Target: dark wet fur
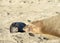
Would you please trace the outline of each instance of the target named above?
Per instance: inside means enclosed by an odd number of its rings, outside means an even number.
[[[21,22],[15,22],[11,24],[10,28],[10,32],[12,32],[12,28],[15,27],[17,27],[19,33],[20,32],[26,32],[22,29],[27,25],[25,23]]]

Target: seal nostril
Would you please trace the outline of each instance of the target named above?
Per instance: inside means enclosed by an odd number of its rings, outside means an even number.
[[[49,40],[49,39],[45,37],[42,39],[48,40]]]

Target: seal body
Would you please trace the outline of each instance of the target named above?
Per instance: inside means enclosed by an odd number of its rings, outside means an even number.
[[[14,33],[15,32],[24,32],[23,28],[27,25],[26,24],[22,22],[13,22],[10,26],[10,32]]]
[[[31,25],[27,26],[25,30],[25,31],[29,31],[33,33],[35,33],[42,34],[40,33],[45,34],[47,34],[60,37],[60,15],[57,15],[46,19],[40,20],[35,21],[31,22]]]

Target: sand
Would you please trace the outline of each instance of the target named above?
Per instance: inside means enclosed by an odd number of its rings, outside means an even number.
[[[39,39],[38,40],[34,37],[36,39],[36,41],[33,39],[34,41],[32,41],[30,38],[29,40],[26,39],[26,40],[24,40],[23,42],[17,42],[21,40],[17,38],[17,41],[15,39],[13,39],[15,35],[18,35],[18,33],[13,33],[13,35],[9,32],[9,27],[11,25],[12,22],[23,22],[27,24],[29,24],[28,20],[31,20],[31,22],[36,21],[36,20],[42,20],[42,19],[45,19],[59,14],[59,13],[57,14],[56,12],[60,12],[60,0],[0,0],[0,29],[1,29],[1,32],[0,32],[0,39],[1,40],[0,43],[32,43],[33,42],[33,43],[40,43],[40,42],[37,42]],[[60,43],[60,39],[58,38],[57,39],[49,40],[49,41],[43,41],[43,42],[41,42],[41,43]],[[24,34],[22,35],[21,36],[19,35],[20,37],[24,37]],[[21,33],[19,33],[20,35]],[[27,34],[27,33],[24,33]],[[14,35],[14,36],[13,36]],[[38,35],[39,36],[39,35]],[[27,36],[26,36],[27,37]],[[37,37],[37,36],[36,36]],[[24,38],[23,38],[24,39]],[[31,40],[31,41],[30,41]]]

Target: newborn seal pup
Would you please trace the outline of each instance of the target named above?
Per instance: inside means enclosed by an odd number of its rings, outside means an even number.
[[[21,22],[13,22],[10,26],[10,31],[11,33],[22,32],[26,32],[22,29],[27,25],[25,23]]]

